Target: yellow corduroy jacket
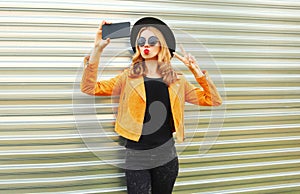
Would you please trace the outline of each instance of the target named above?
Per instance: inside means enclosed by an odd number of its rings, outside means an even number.
[[[98,96],[108,96],[115,95],[119,96],[119,103],[118,112],[115,125],[115,131],[123,137],[131,140],[138,141],[142,133],[143,124],[146,105],[146,97],[143,77],[134,78],[130,78],[128,69],[126,69],[121,73],[115,77],[104,81],[97,81],[98,64],[89,64],[89,55],[84,60],[85,67],[81,83],[81,91],[86,94]],[[171,109],[173,117],[173,122],[174,129],[171,129],[176,132],[176,137],[178,142],[184,142],[184,108],[185,102],[187,102],[198,105],[207,106],[221,106],[222,100],[213,82],[209,77],[207,72],[205,72],[205,76],[195,78],[202,88],[197,87],[187,81],[183,75],[179,75],[179,79],[168,87],[170,99]]]

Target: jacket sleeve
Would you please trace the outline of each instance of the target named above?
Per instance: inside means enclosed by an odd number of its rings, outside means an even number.
[[[185,81],[185,101],[193,104],[207,106],[218,106],[222,104],[222,100],[220,95],[216,87],[206,71],[205,70],[204,76],[200,77],[196,77],[196,81],[199,83],[202,88],[199,88],[195,86],[186,80]]]
[[[102,81],[97,81],[98,68],[98,64],[89,64],[89,56],[84,57],[84,67],[85,65],[84,72],[82,77],[81,86],[81,91],[84,93],[91,95],[100,96],[104,96],[119,95],[121,91],[122,85],[122,81],[121,79],[124,73],[122,73],[111,79]]]

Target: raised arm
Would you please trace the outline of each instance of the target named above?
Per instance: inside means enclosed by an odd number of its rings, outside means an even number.
[[[184,63],[190,70],[194,75],[196,80],[198,83],[202,88],[197,87],[192,84],[185,79],[185,100],[190,103],[199,105],[208,106],[218,106],[222,104],[222,100],[220,95],[216,87],[206,71],[202,71],[197,63],[196,59],[189,53],[189,54],[186,53],[182,47],[181,46],[181,50],[184,55],[185,56],[180,56],[180,55],[174,52],[174,56]]]
[[[102,26],[105,24],[110,24],[110,22],[102,21],[97,30],[97,31],[94,43],[94,47],[92,52],[91,55],[84,58],[84,72],[82,77],[81,86],[81,91],[84,93],[91,95],[107,96],[112,95],[118,95],[120,91],[121,86],[121,82],[120,79],[122,75],[123,74],[120,74],[112,79],[99,82],[97,82],[98,68],[99,63],[100,61],[101,55],[105,47],[110,43],[110,39],[108,38],[105,40],[102,39]]]

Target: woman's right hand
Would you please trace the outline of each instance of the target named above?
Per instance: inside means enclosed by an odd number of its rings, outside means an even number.
[[[111,24],[111,22],[107,22],[103,20],[101,24],[99,25],[96,35],[94,43],[94,47],[99,51],[102,52],[105,47],[110,43],[110,38],[108,38],[105,40],[102,39],[102,26],[105,24]]]

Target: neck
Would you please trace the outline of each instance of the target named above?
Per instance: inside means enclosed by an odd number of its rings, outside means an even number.
[[[146,75],[150,77],[160,77],[160,75],[157,70],[158,69],[158,65],[157,60],[146,60],[145,63],[145,65],[147,69]]]

